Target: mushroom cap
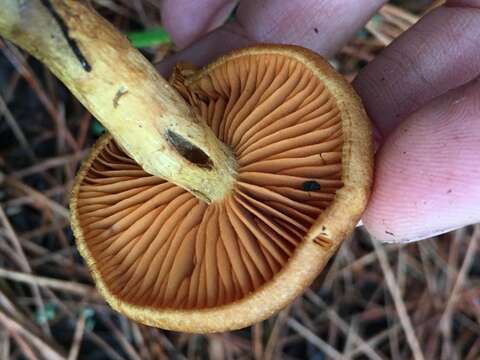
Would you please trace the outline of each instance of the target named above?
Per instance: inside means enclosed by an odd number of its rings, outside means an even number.
[[[271,316],[292,302],[317,277],[343,240],[354,230],[368,201],[373,177],[373,145],[371,127],[360,100],[348,82],[317,54],[297,46],[259,45],[232,52],[199,71],[179,67],[170,81],[236,156],[238,164],[237,184],[225,199],[208,205],[180,187],[147,173],[116,145],[109,134],[99,139],[78,173],[71,197],[71,221],[78,248],[85,260],[102,295],[114,309],[141,323],[166,329],[200,333],[232,330],[248,326]]]

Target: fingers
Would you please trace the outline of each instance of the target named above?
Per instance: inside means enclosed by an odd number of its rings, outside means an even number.
[[[223,24],[233,10],[238,1],[234,0],[163,0],[161,4],[162,22],[164,27],[166,28],[177,47],[181,49],[189,45],[195,40],[201,36]]]
[[[310,48],[326,56],[330,56],[340,49],[386,0],[327,0],[242,0],[239,4],[236,15],[236,20],[219,28],[181,52],[159,66],[159,70],[164,74],[168,74],[173,64],[179,61],[190,61],[200,65],[204,65],[224,53],[233,49],[258,42],[283,43],[295,44]],[[165,20],[170,17],[169,29],[174,26],[181,27],[185,33],[192,34],[191,27],[183,25],[177,21],[180,11],[169,10],[165,15]],[[190,35],[183,34],[184,38],[192,39]],[[202,18],[209,18],[203,12]],[[201,10],[211,12],[210,8]],[[206,0],[197,2],[203,4]],[[185,0],[180,3],[187,4]],[[198,3],[192,1],[188,4]]]
[[[446,93],[413,114],[395,130],[378,154],[377,159],[375,183],[373,194],[363,220],[369,232],[380,240],[390,242],[406,242],[426,238],[449,230],[480,221],[480,78],[462,87]]]
[[[239,22],[245,30],[248,37],[258,42],[269,42],[300,45],[311,49],[325,56],[331,56],[336,52],[369,20],[372,15],[385,1],[377,0],[358,1],[352,0],[291,0],[287,1],[281,0],[247,0],[241,2],[237,14]]]
[[[387,48],[371,63],[363,70],[354,82],[354,86],[360,94],[371,117],[374,121],[379,132],[385,137],[394,130],[403,118],[437,96],[468,82],[480,74],[480,47],[477,42],[480,37],[480,0],[456,0],[447,2],[447,6],[441,7],[428,14]]]
[[[225,53],[234,49],[247,46],[255,43],[245,33],[243,29],[235,22],[224,25],[207,35],[184,50],[169,57],[160,63],[156,65],[157,70],[165,77],[169,77],[175,64],[181,61],[189,62],[199,66],[205,65],[216,59]]]

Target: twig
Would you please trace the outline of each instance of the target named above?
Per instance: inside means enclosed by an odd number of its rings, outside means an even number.
[[[30,274],[13,271],[2,268],[0,268],[0,278],[4,278],[15,281],[31,284],[42,287],[46,287],[52,289],[83,296],[90,297],[100,297],[96,291],[93,287],[86,285],[68,281],[37,276]]]
[[[9,317],[5,313],[0,312],[0,322],[7,328],[12,332],[18,333],[22,335],[32,343],[39,351],[44,357],[50,360],[62,360],[66,358],[36,335],[29,331],[19,323],[15,320]]]
[[[466,254],[453,288],[444,311],[444,313],[440,322],[440,328],[442,333],[444,337],[449,338],[450,334],[451,318],[454,306],[459,297],[459,293],[465,283],[468,272],[472,265],[475,258],[475,254],[478,244],[480,240],[480,225],[476,225],[474,232],[469,242]]]
[[[10,222],[4,211],[2,206],[0,204],[0,220],[3,224],[5,228],[8,237],[11,241],[15,250],[19,256],[18,259],[22,260],[22,264],[19,264],[22,270],[28,273],[32,273],[32,269],[24,252],[21,244],[19,239]],[[31,283],[32,292],[33,292],[37,309],[37,311],[41,311],[44,307],[44,302],[41,294],[37,284]],[[51,336],[50,329],[47,322],[43,326],[44,333]]]
[[[10,337],[8,331],[4,328],[5,329],[0,328],[0,359],[8,359],[10,354]]]
[[[78,356],[85,327],[86,318],[84,313],[81,313],[77,322],[72,343],[68,357],[68,360],[76,360]]]
[[[278,339],[281,331],[284,326],[285,322],[288,317],[291,308],[290,306],[280,312],[276,319],[273,327],[271,331],[270,336],[267,343],[265,347],[264,356],[264,360],[270,360],[275,358],[275,350]]]
[[[144,337],[140,329],[138,324],[134,322],[130,322],[129,324],[131,328],[132,334],[133,339],[138,348],[140,352],[140,355],[143,360],[150,360],[152,359],[146,345]]]
[[[21,128],[18,124],[13,115],[10,111],[2,96],[0,95],[0,114],[3,114],[7,123],[12,131],[17,140],[20,145],[25,151],[29,158],[33,161],[37,160],[33,150],[31,146],[25,136]]]
[[[28,66],[24,58],[19,51],[10,44],[3,42],[0,38],[0,48],[2,48],[4,53],[7,58],[16,69],[29,84],[33,91],[35,92],[39,99],[54,121],[60,136],[64,137],[67,142],[73,150],[78,150],[77,145],[73,137],[68,128],[62,127],[62,124],[58,110],[54,106],[50,99],[46,94],[40,82]]]
[[[20,178],[32,175],[33,174],[43,172],[52,168],[58,167],[78,162],[84,158],[88,152],[88,150],[83,150],[76,153],[62,156],[54,157],[44,161],[38,162],[34,165],[30,167],[13,172],[9,176],[17,178]]]
[[[384,46],[388,46],[393,40],[393,39],[387,36],[382,32],[381,32],[375,24],[371,21],[366,25],[366,29],[380,41]]]
[[[384,12],[385,13],[396,17],[403,20],[408,23],[412,24],[416,23],[419,19],[420,17],[409,12],[397,6],[389,4],[385,4],[381,9],[380,12]]]
[[[264,358],[263,355],[263,340],[262,342],[263,334],[263,323],[258,323],[252,326],[252,335],[253,333],[252,340],[252,344],[254,357],[256,360],[260,360]]]
[[[342,354],[340,353],[331,346],[316,335],[316,334],[293,318],[289,317],[286,322],[288,326],[297,332],[309,342],[316,347],[322,351],[328,356],[335,359],[339,359],[342,358]]]
[[[112,334],[117,340],[121,347],[122,347],[126,354],[128,354],[131,359],[136,360],[141,360],[141,359],[136,350],[128,340],[126,334],[119,330],[115,324],[104,314],[101,313],[100,316],[101,319],[104,323],[110,330]]]
[[[29,195],[36,200],[35,205],[39,205],[42,204],[62,217],[69,220],[69,212],[67,208],[61,205],[56,202],[51,200],[43,194],[27,185],[24,184],[13,178],[6,178],[5,182],[16,189]]]
[[[26,194],[18,196],[17,197],[7,201],[3,204],[5,208],[12,208],[19,207],[25,205],[30,205],[35,203],[31,196]],[[47,197],[54,197],[58,196],[63,195],[67,192],[70,187],[70,184],[66,184],[60,185],[50,188],[42,193]],[[52,229],[59,227],[53,226]],[[33,230],[33,232],[37,230]]]
[[[15,332],[12,332],[11,336],[15,341],[21,350],[22,355],[24,355],[27,359],[32,360],[40,360],[36,353],[32,348],[32,346],[19,334]]]
[[[387,286],[391,294],[403,328],[409,345],[412,351],[415,360],[423,360],[424,357],[417,339],[414,329],[402,298],[391,267],[389,263],[385,252],[383,248],[376,239],[372,239],[373,244],[383,272],[386,280]]]
[[[338,314],[337,312],[328,307],[326,303],[316,294],[312,290],[307,290],[306,295],[312,302],[318,306],[324,311],[326,311],[328,316],[331,321],[335,323],[340,330],[345,334],[350,334],[352,341],[356,343],[359,348],[367,355],[372,359],[381,360],[381,356],[375,352],[375,350],[359,335],[355,332],[350,330],[349,324],[344,321]]]

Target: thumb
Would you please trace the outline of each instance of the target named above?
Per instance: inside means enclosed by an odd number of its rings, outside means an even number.
[[[480,77],[469,84],[448,92],[429,103],[402,123],[387,140],[377,156],[375,183],[371,200],[363,220],[368,231],[381,241],[400,243],[424,239],[469,224],[480,221]]]

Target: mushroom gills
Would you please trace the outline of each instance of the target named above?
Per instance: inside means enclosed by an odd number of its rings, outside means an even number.
[[[286,55],[242,53],[241,56],[226,58],[199,72],[176,70],[171,82],[214,132],[235,154],[238,164],[238,180],[231,193],[223,200],[207,205],[179,187],[146,173],[118,147],[110,137],[101,142],[100,152],[91,164],[79,188],[78,215],[85,242],[107,287],[116,297],[128,303],[156,308],[197,309],[217,307],[243,299],[274,278],[294,254],[296,248],[317,218],[332,202],[338,189],[342,187],[342,125],[335,99],[310,69],[296,59]],[[328,246],[328,240],[322,239],[321,246]]]

